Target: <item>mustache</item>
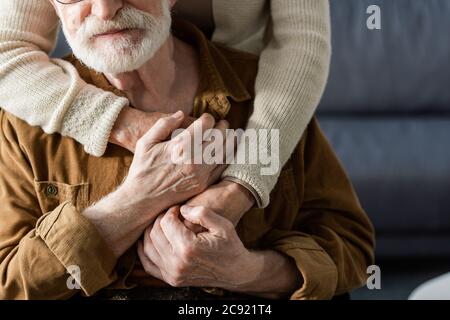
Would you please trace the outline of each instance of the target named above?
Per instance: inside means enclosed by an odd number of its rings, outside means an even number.
[[[151,30],[153,26],[158,24],[157,18],[147,13],[130,6],[124,6],[112,20],[102,20],[94,16],[87,17],[76,33],[79,40],[80,39],[88,39],[96,35],[106,33],[112,30],[135,29]]]

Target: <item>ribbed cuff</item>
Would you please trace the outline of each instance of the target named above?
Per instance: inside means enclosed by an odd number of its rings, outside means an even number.
[[[87,85],[80,91],[75,100],[66,112],[62,122],[61,135],[72,137],[84,146],[85,151],[93,156],[100,157],[105,153],[113,126],[123,108],[129,104],[128,98],[118,97],[110,92],[106,92],[91,85]]]
[[[232,181],[240,184],[246,188],[254,195],[256,202],[257,208],[264,208],[268,206],[270,202],[270,193],[276,185],[278,179],[278,175],[264,176],[259,173],[260,167],[255,165],[236,164],[232,164],[226,169],[222,175],[222,179],[227,180],[232,180]]]
[[[108,143],[112,129],[119,115],[123,108],[129,104],[128,100],[126,98],[122,98],[114,97],[114,102],[110,105],[108,107],[105,111],[98,119],[93,129],[92,136],[85,145],[85,151],[90,154],[97,157],[101,157],[105,153]]]

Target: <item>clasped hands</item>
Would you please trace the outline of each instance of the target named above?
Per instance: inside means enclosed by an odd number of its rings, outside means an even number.
[[[221,181],[217,183],[226,165],[188,164],[176,164],[171,161],[173,152],[179,152],[183,135],[193,136],[194,132],[192,121],[181,112],[167,116],[163,114],[139,140],[129,149],[135,153],[127,178],[119,188],[86,210],[82,213],[94,224],[117,258],[138,241],[138,255],[147,273],[173,286],[216,287],[236,292],[252,293],[269,297],[273,294],[287,294],[298,282],[298,272],[291,260],[285,256],[274,251],[251,251],[246,248],[237,234],[235,227],[241,218],[254,204],[254,199],[250,192],[238,184],[230,181]],[[211,115],[204,114],[196,122],[204,131],[211,128],[221,130],[226,138],[227,121],[216,122]],[[188,128],[174,139],[170,139],[172,132],[187,123]],[[115,134],[116,137],[128,137],[131,135]]]
[[[152,213],[146,217],[151,224],[145,229],[143,240],[138,245],[140,259],[147,273],[174,286],[212,286],[229,287],[243,281],[236,276],[243,276],[242,272],[232,272],[243,268],[242,263],[249,262],[250,252],[245,249],[234,228],[245,212],[249,210],[255,202],[250,192],[238,184],[230,181],[217,182],[226,166],[222,164],[190,164],[182,165],[171,162],[173,153],[179,152],[182,141],[192,141],[195,137],[194,120],[181,113],[170,115],[152,113],[144,115],[140,114],[139,119],[128,119],[126,123],[140,125],[136,126],[130,125],[120,132],[112,135],[135,154],[134,159],[125,182],[119,189],[126,190],[132,200],[137,203],[141,203],[141,212],[146,206],[153,208]],[[226,138],[227,121],[216,122],[211,115],[206,114],[195,121],[205,131],[212,128],[220,130]],[[144,128],[145,116],[154,121],[146,132],[142,132],[141,137],[136,140],[136,135]],[[185,131],[174,139],[170,139],[172,132],[180,127],[186,127]],[[204,147],[209,143],[205,140]],[[184,204],[181,208],[177,204]]]

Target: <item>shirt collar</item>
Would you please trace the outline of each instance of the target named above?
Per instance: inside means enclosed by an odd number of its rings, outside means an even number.
[[[241,102],[249,100],[252,98],[250,94],[243,83],[219,48],[209,41],[199,29],[189,22],[174,17],[172,27],[174,36],[185,42],[191,44],[197,51],[199,56],[200,72],[200,78],[199,87],[194,100],[194,117],[198,117],[205,112],[209,112],[219,119],[224,119],[228,113],[231,106],[229,98],[236,102]],[[111,85],[104,75],[96,72],[93,70],[89,70],[93,84],[101,88],[112,92],[119,96],[126,97],[125,93]]]

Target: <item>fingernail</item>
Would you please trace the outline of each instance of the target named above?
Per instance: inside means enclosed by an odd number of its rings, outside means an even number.
[[[205,118],[209,118],[210,120],[215,121],[215,120],[214,116],[209,113],[204,113],[203,115]]]
[[[185,114],[181,111],[178,111],[171,116],[174,117],[176,119],[181,119],[184,115]]]

